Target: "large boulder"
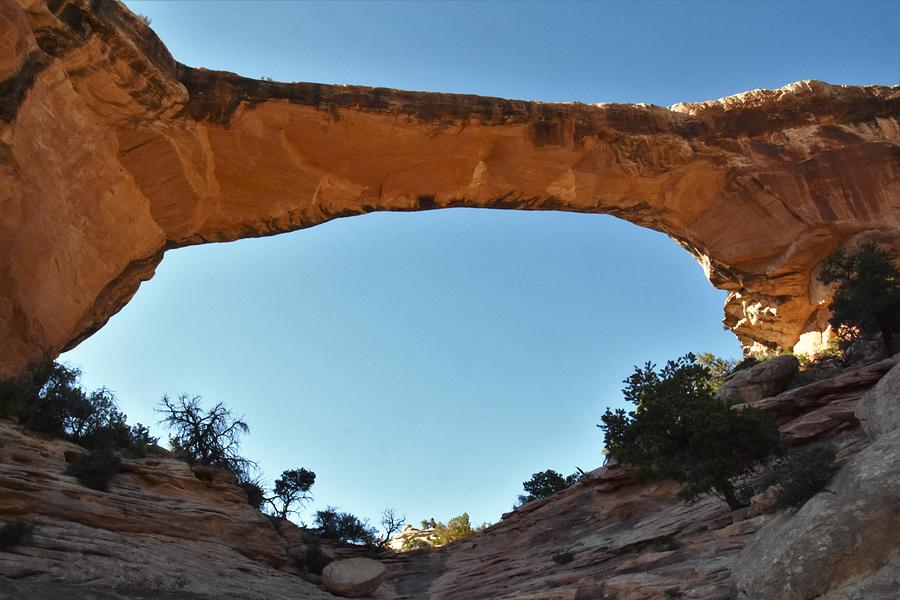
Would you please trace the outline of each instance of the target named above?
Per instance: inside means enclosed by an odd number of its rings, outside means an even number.
[[[797,358],[791,355],[783,355],[769,359],[744,370],[738,371],[719,388],[716,396],[730,405],[754,402],[777,394],[785,390],[799,370],[799,362]]]
[[[896,600],[897,588],[890,585],[892,575],[884,569],[900,552],[900,429],[884,435],[849,461],[824,491],[815,496],[797,511],[783,513],[760,531],[734,564],[732,583],[736,600],[803,600],[823,597],[836,600]],[[866,590],[861,596],[851,590]]]
[[[877,437],[900,428],[900,363],[891,369],[858,403],[855,411],[856,417],[869,435],[873,437]]]
[[[381,585],[387,569],[378,561],[366,558],[351,558],[330,563],[322,570],[322,582],[326,589],[336,595],[344,597],[362,597],[371,595]]]

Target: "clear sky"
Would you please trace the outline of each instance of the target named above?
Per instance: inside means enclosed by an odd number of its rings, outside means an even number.
[[[663,235],[606,216],[457,209],[424,213],[366,215],[276,237],[169,251],[157,274],[109,324],[62,359],[83,369],[86,386],[113,388],[131,422],[142,421],[164,436],[152,408],[163,394],[201,394],[208,403],[222,401],[251,424],[242,453],[258,461],[270,482],[285,468],[304,466],[319,474],[309,511],[331,504],[375,521],[384,507],[394,507],[414,522],[433,516],[443,521],[467,510],[474,522],[495,521],[512,506],[524,480],[537,470],[588,470],[601,464],[602,437],[595,426],[606,405],[621,405],[621,382],[636,364],[706,350],[731,358],[739,355],[738,343],[720,324],[725,295],[711,287],[691,257]],[[849,84],[900,83],[900,2],[599,2],[553,3],[145,2],[133,0],[127,5],[152,19],[152,26],[180,62],[277,80],[346,83],[555,101],[672,103],[707,99],[808,78]]]

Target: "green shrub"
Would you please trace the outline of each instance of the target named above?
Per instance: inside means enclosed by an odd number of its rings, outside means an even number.
[[[871,241],[861,245],[854,254],[846,255],[841,251],[835,252],[824,261],[818,280],[826,284],[837,283],[830,306],[832,313],[831,324],[836,332],[844,332],[845,337],[852,337],[856,331],[870,338],[880,333],[885,356],[893,355],[893,338],[900,330],[900,271],[894,265],[891,255]]]
[[[734,372],[738,370],[738,362],[734,360],[724,359],[708,352],[702,352],[697,354],[697,362],[706,368],[709,373],[710,381],[714,391],[718,389]]]
[[[111,480],[120,471],[121,461],[116,453],[107,449],[94,451],[80,456],[71,462],[67,467],[66,474],[77,478],[80,483],[90,488],[102,491],[108,491]]]
[[[55,362],[48,362],[33,367],[20,377],[0,382],[0,417],[13,418],[31,430],[70,440],[90,450],[123,448],[139,456],[158,440],[149,435],[149,430],[140,424],[131,428],[126,421],[126,415],[118,410],[116,398],[112,392],[104,388],[87,393],[80,387],[80,371]]]
[[[401,552],[409,552],[431,548],[432,545],[423,539],[417,538],[407,538],[403,540],[401,547]]]
[[[528,481],[523,482],[523,487],[527,495],[518,495],[518,505],[513,508],[516,508],[532,501],[549,497],[555,493],[569,487],[580,479],[582,474],[579,470],[569,476],[565,476],[551,469],[542,472],[534,473]]]
[[[779,434],[777,424],[772,415],[754,408],[733,410],[715,398],[713,378],[708,370],[692,353],[668,363],[659,371],[650,363],[636,370],[625,382],[624,397],[636,406],[633,411],[607,409],[599,426],[603,430],[608,453],[622,463],[637,466],[640,479],[665,478],[682,483],[682,497],[691,500],[709,491],[720,496],[733,510],[746,505],[736,494],[735,480],[751,472],[755,465],[777,452],[779,448]]]
[[[256,481],[241,481],[237,484],[247,495],[248,504],[255,509],[261,511],[266,500],[265,494],[263,489]]]
[[[338,512],[336,508],[330,506],[323,510],[317,511],[314,522],[318,533],[322,538],[329,539],[342,543],[372,545],[376,542],[376,530],[369,526],[368,521],[360,519],[350,513]]]
[[[274,481],[273,497],[266,499],[273,511],[274,515],[283,518],[287,518],[289,514],[296,514],[305,503],[313,498],[309,491],[315,482],[316,474],[304,468],[284,470],[280,477]]]
[[[20,544],[33,530],[33,525],[23,521],[15,521],[4,525],[0,530],[0,551],[6,551]]]
[[[0,408],[3,412],[3,416],[15,418],[28,429],[58,437],[65,437],[72,432],[74,421],[73,416],[86,412],[87,397],[78,385],[80,371],[55,362],[46,362],[31,367],[24,374],[13,380],[6,380],[0,387]]]
[[[817,493],[823,490],[834,474],[834,460],[836,456],[836,449],[833,444],[819,443],[790,451],[787,456],[766,470],[760,479],[760,490],[773,485],[777,486],[776,498],[777,506],[782,509],[791,508],[799,508]]]
[[[466,512],[449,520],[446,525],[440,522],[436,522],[432,519],[434,531],[433,540],[435,546],[442,546],[474,535],[477,532],[471,527],[470,518]]]

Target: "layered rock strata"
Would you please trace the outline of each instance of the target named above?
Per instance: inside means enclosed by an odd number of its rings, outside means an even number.
[[[28,362],[70,348],[104,324],[154,272],[165,251],[180,246],[286,232],[365,212],[428,210],[455,206],[606,213],[664,232],[698,258],[713,285],[729,291],[724,320],[747,349],[814,346],[825,326],[827,291],[815,282],[822,258],[841,245],[871,238],[897,249],[900,216],[900,87],[852,87],[805,81],[776,90],[757,90],[715,101],[676,105],[558,104],[352,86],[258,81],[177,63],[149,27],[114,0],[13,0],[0,4],[0,338],[0,376],[19,372]]]
[[[6,421],[0,419],[0,520],[4,524],[23,520],[33,525],[33,531],[19,544],[0,553],[0,598],[27,598],[31,600],[120,600],[143,598],[182,600],[221,598],[232,600],[266,600],[272,598],[329,598],[333,597],[297,576],[290,559],[287,546],[266,518],[249,506],[243,491],[234,485],[233,478],[220,470],[191,468],[183,461],[161,458],[124,460],[123,472],[116,476],[109,492],[90,490],[65,473],[67,460],[84,451],[69,442],[39,438]]]
[[[730,600],[739,592],[741,600],[799,600],[822,594],[829,599],[894,600],[898,587],[889,587],[896,578],[888,569],[900,551],[900,536],[895,535],[900,516],[896,500],[898,448],[880,440],[872,446],[853,415],[860,398],[876,389],[882,398],[895,386],[900,374],[896,358],[848,371],[836,378],[783,392],[777,401],[762,398],[758,405],[779,408],[782,434],[803,430],[803,437],[788,440],[795,444],[826,440],[837,443],[843,467],[827,491],[817,495],[809,505],[829,509],[803,508],[800,512],[775,514],[772,504],[764,497],[750,508],[732,513],[723,501],[710,497],[691,504],[682,503],[673,484],[636,484],[620,466],[604,467],[588,474],[581,482],[545,500],[529,503],[480,535],[437,550],[401,555],[389,561],[387,583],[399,598],[575,600],[585,599],[656,600],[667,598]],[[810,417],[834,402],[841,417],[830,421]],[[844,588],[872,590],[872,595],[840,596]],[[878,408],[865,410],[880,423],[888,409]]]
[[[804,434],[792,443],[830,439],[839,445],[842,468],[832,483],[798,512],[776,515],[764,493],[750,509],[731,512],[723,501],[710,497],[691,504],[682,503],[673,483],[637,484],[621,466],[606,466],[588,474],[581,482],[545,500],[529,503],[484,532],[445,547],[409,554],[381,556],[387,570],[385,581],[373,597],[384,600],[496,598],[658,600],[662,598],[725,600],[738,593],[742,599],[797,600],[804,598],[894,600],[897,586],[895,565],[900,548],[898,487],[897,396],[900,369],[892,359],[758,401],[779,413],[783,433],[795,431],[802,422]],[[333,597],[300,576],[290,559],[306,553],[304,534],[283,521],[278,535],[269,521],[248,507],[241,491],[226,479],[170,459],[153,458],[125,461],[126,471],[115,478],[108,493],[91,491],[64,474],[67,455],[79,450],[69,443],[38,438],[0,420],[0,524],[21,520],[34,524],[34,531],[19,544],[0,553],[0,598],[111,600],[138,598],[204,600],[214,598],[320,598]],[[839,406],[835,422],[809,417],[831,404]],[[325,549],[336,558],[353,558],[353,548]]]
[[[764,598],[778,600],[804,600],[812,597],[827,600],[890,600],[900,595],[900,443],[900,365],[895,365],[855,407],[856,416],[863,425],[871,443],[848,461],[823,493],[818,494],[797,511],[780,515],[763,529],[742,552],[733,575],[734,599],[741,600]]]

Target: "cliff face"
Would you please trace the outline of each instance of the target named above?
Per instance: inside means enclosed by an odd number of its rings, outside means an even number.
[[[581,482],[545,500],[531,502],[482,533],[436,550],[381,557],[388,570],[386,582],[373,597],[383,600],[424,599],[658,600],[662,599],[743,600],[895,600],[900,584],[900,414],[896,400],[900,391],[900,368],[895,357],[833,378],[753,402],[777,413],[785,439],[797,445],[827,438],[839,445],[841,468],[831,483],[798,511],[775,514],[767,493],[757,497],[751,508],[732,512],[723,501],[709,496],[689,505],[681,502],[672,483],[638,484],[619,466],[604,467],[587,474]],[[35,437],[6,421],[0,421],[0,525],[22,519],[35,527],[19,545],[0,550],[0,597],[36,600],[216,599],[325,598],[333,597],[297,575],[289,557],[304,554],[300,531],[283,523],[279,536],[268,521],[248,506],[242,492],[219,471],[192,469],[177,460],[159,458],[127,460],[107,492],[92,491],[64,473],[67,456],[80,450],[72,444]],[[330,551],[340,558],[353,555],[350,548]]]
[[[777,90],[758,90],[716,101],[672,106],[555,104],[349,86],[256,81],[178,64],[146,25],[112,0],[14,0],[0,4],[0,334],[0,374],[15,373],[31,360],[75,346],[119,310],[154,271],[166,248],[274,234],[320,224],[336,217],[386,210],[413,211],[456,206],[607,213],[666,233],[698,258],[714,286],[730,291],[724,319],[747,349],[814,345],[825,324],[825,290],[814,281],[821,259],[840,245],[868,238],[900,248],[900,88],[835,86],[805,81]]]

